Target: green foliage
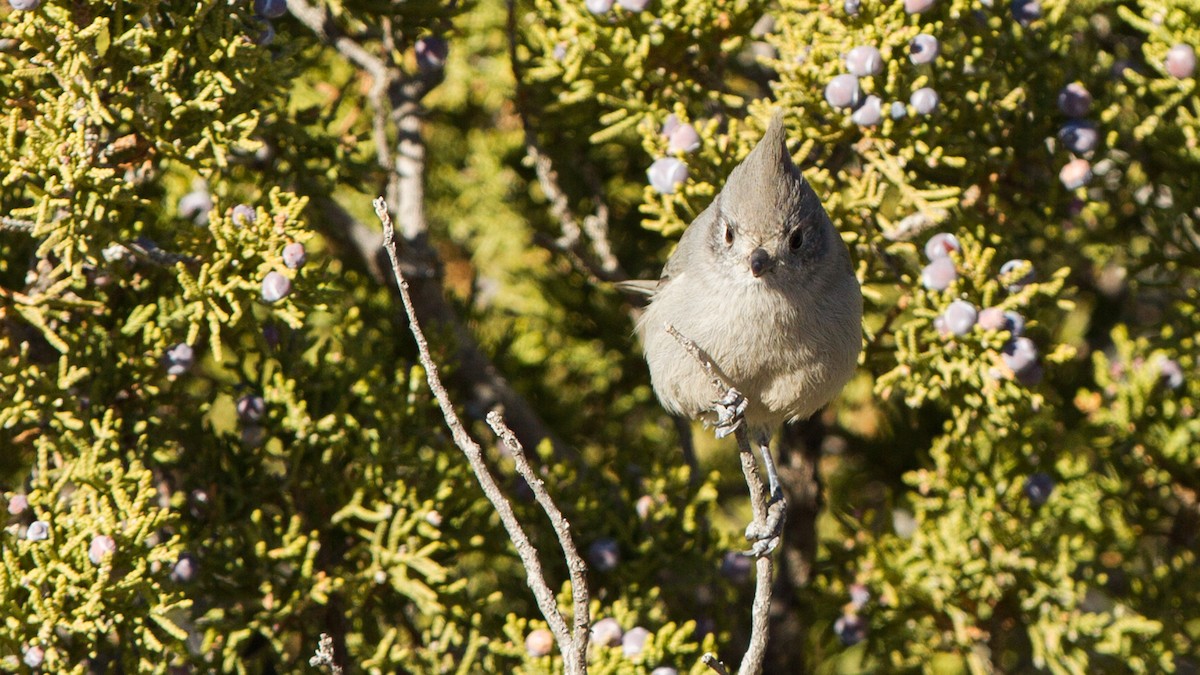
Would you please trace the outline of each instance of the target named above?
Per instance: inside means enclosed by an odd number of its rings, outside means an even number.
[[[743,546],[744,489],[730,445],[700,442],[698,474],[680,460],[677,433],[654,402],[624,301],[553,243],[564,235],[524,149],[527,123],[553,164],[570,209],[606,222],[614,255],[636,276],[653,277],[671,244],[757,140],[774,109],[784,109],[793,151],[852,250],[867,303],[861,373],[826,415],[825,498],[812,581],[789,598],[799,630],[773,638],[816,672],[1159,672],[1185,668],[1200,649],[1193,608],[1200,600],[1200,422],[1197,417],[1200,124],[1196,79],[1171,77],[1162,62],[1174,44],[1200,45],[1200,9],[1181,0],[1044,1],[1039,18],[1017,22],[1010,3],[939,0],[920,15],[891,0],[865,0],[853,16],[840,3],[666,0],[594,14],[579,0],[473,4],[347,0],[325,6],[327,25],[414,79],[425,76],[413,52],[419,39],[444,36],[451,46],[443,80],[425,98],[426,212],[450,303],[496,366],[573,452],[529,448],[584,552],[598,541],[619,552],[616,566],[591,565],[592,615],[652,632],[640,656],[593,644],[593,673],[645,673],[662,664],[699,674],[705,650],[736,663],[747,633],[750,585],[724,555]],[[371,672],[558,672],[560,655],[530,656],[525,639],[544,626],[509,542],[433,407],[395,296],[352,251],[329,202],[370,223],[369,199],[389,189],[399,132],[379,109],[375,78],[292,16],[275,20],[270,44],[250,2],[45,2],[35,11],[0,10],[0,166],[0,492],[10,514],[0,542],[0,670],[268,672],[301,670],[324,632],[350,667]],[[976,326],[959,336],[939,328],[938,318],[955,299],[1022,314],[1045,378],[1018,377],[1003,358],[1012,332]],[[876,45],[886,65],[859,83],[885,103],[882,122],[862,127],[822,97],[848,49]],[[572,596],[550,527],[498,448],[488,456],[570,613]],[[1077,156],[1061,143],[1058,91],[1074,81],[1091,91],[1097,149]],[[935,230],[957,235],[956,278],[944,292],[922,286],[923,244]],[[686,163],[690,177],[671,195],[647,186],[646,167],[668,154]],[[698,150],[671,150],[661,130],[670,115],[698,130]],[[938,37],[941,53],[931,65],[911,64],[907,44],[920,32]],[[1006,259],[1031,260],[1036,280],[1014,291],[1000,269]],[[1071,159],[1086,159],[1094,176],[1084,187],[1064,187],[1058,172]],[[436,359],[455,374],[453,333],[429,325]],[[844,646],[833,627],[845,615],[866,621],[866,640]],[[918,115],[908,96],[927,85],[941,94],[934,114]],[[263,280],[274,271],[291,286],[278,302],[263,300]],[[463,410],[476,438],[493,447],[480,410]],[[310,261],[292,270],[281,251],[298,241]],[[870,591],[866,604],[847,603],[852,583]],[[1034,499],[1026,482],[1053,486]]]

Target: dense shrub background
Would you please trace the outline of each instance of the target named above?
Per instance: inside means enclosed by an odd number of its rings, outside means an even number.
[[[821,504],[795,479],[773,625],[771,672],[1190,672],[1198,666],[1200,423],[1196,416],[1200,173],[1197,79],[1166,64],[1172,47],[1200,45],[1200,9],[1190,2],[925,0],[830,3],[745,0],[522,0],[511,7],[485,2],[289,1],[290,14],[265,21],[273,3],[46,0],[0,7],[0,479],[7,526],[0,534],[0,670],[296,672],[328,632],[343,664],[370,672],[554,672],[560,661],[527,653],[526,636],[543,626],[512,548],[431,403],[398,300],[379,265],[370,198],[389,195],[430,321],[426,325],[474,435],[485,443],[558,588],[567,577],[549,529],[481,419],[498,400],[531,446],[583,549],[592,549],[593,615],[653,633],[641,654],[593,645],[593,672],[694,671],[704,649],[736,662],[747,639],[750,585],[735,557],[748,511],[734,448],[696,428],[697,465],[685,463],[679,431],[655,403],[632,333],[631,307],[608,281],[656,275],[672,243],[782,107],[796,156],[851,248],[868,303],[860,374],[826,413],[783,434],[786,469],[814,459],[823,479]],[[938,318],[955,299],[1022,313],[1041,371],[1017,378],[1005,359],[1009,330],[940,330]],[[877,46],[884,66],[858,84],[883,104],[880,122],[867,126],[826,102],[825,89],[855,45]],[[1073,153],[1059,132],[1070,120],[1059,99],[1072,82],[1090,92],[1096,147]],[[935,231],[957,235],[956,279],[942,292],[923,286],[924,244]],[[687,164],[688,179],[667,195],[649,186],[646,168],[667,155]],[[671,115],[699,131],[697,150],[671,149],[661,131]],[[912,63],[909,42],[921,32],[937,37],[941,52],[931,64]],[[1000,268],[1007,259],[1030,260],[1036,280],[1018,289]],[[348,39],[392,70],[390,88],[344,45]],[[935,111],[921,115],[909,96],[927,86],[940,95]],[[282,252],[298,242],[308,253],[303,267]]]

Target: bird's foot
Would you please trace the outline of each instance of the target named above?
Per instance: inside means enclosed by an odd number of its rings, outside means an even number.
[[[745,396],[735,389],[730,388],[721,399],[712,403],[717,414],[717,418],[714,431],[717,438],[723,438],[733,433],[744,422],[744,413],[748,405],[748,401]]]
[[[777,495],[768,503],[766,517],[764,521],[756,519],[747,526],[745,533],[747,540],[752,541],[751,550],[742,553],[749,557],[761,557],[771,554],[780,542],[786,511],[786,503],[782,497]]]

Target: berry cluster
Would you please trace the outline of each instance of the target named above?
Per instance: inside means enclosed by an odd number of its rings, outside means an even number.
[[[652,188],[660,194],[673,194],[687,179],[689,174],[687,165],[677,156],[693,152],[700,147],[701,141],[699,134],[692,124],[680,121],[675,114],[670,114],[664,123],[660,135],[667,140],[667,151],[675,156],[662,157],[655,160],[647,171],[647,177]]]
[[[1008,332],[1009,338],[1000,351],[1001,360],[1016,379],[1023,384],[1032,385],[1040,381],[1042,376],[1037,347],[1030,338],[1024,336],[1025,319],[1018,312],[994,307],[979,309],[971,302],[963,299],[953,299],[934,320],[933,325],[940,336],[947,339],[969,335],[976,326],[986,332]],[[958,278],[959,273],[954,257],[961,253],[961,245],[956,237],[949,233],[937,233],[927,240],[924,251],[929,262],[921,272],[921,283],[926,289],[943,292]],[[1035,279],[1032,263],[1026,260],[1013,259],[1006,262],[1000,268],[998,279],[1008,292],[1017,293]]]
[[[860,45],[854,47],[843,55],[843,63],[847,72],[836,76],[829,81],[824,91],[826,102],[835,109],[851,110],[851,120],[860,126],[876,126],[882,121],[885,108],[883,99],[873,94],[863,95],[859,79],[881,74],[884,70],[885,62],[879,49],[871,45]],[[917,66],[926,66],[933,63],[940,52],[940,43],[933,35],[922,33],[910,40],[908,48],[910,62]],[[935,89],[927,86],[912,91],[908,103],[918,115],[931,115],[938,107],[940,98]],[[904,4],[909,13],[923,12],[933,5],[933,0],[910,0]],[[893,120],[905,117],[909,109],[900,101],[895,101],[886,107]]]

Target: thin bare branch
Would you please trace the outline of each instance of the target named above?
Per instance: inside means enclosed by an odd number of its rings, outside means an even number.
[[[580,220],[570,207],[570,201],[562,187],[551,159],[538,142],[536,129],[528,112],[528,96],[523,84],[523,72],[517,49],[515,0],[507,0],[507,31],[510,65],[515,81],[514,107],[525,131],[526,152],[532,162],[540,185],[549,202],[549,212],[559,223],[562,235],[554,240],[554,248],[566,253],[589,274],[604,281],[621,281],[629,278],[614,254],[608,238],[608,209],[601,184],[594,172],[584,171],[584,178],[591,184],[596,211]],[[584,233],[591,244],[590,255],[585,249],[583,243]]]
[[[738,671],[739,675],[758,675],[762,670],[769,632],[769,613],[772,595],[773,560],[769,554],[756,557],[756,579],[752,610],[751,640]],[[749,492],[754,523],[764,526],[768,518],[768,508],[765,485],[759,472],[758,464],[752,450],[746,425],[742,424],[735,431],[741,465]],[[715,366],[694,341],[681,333],[672,325],[668,324],[665,330],[702,366],[718,399],[733,390],[717,371]],[[705,664],[713,667],[706,659]]]
[[[371,53],[356,41],[343,34],[331,13],[325,8],[319,8],[304,0],[288,0],[288,8],[291,14],[312,31],[324,42],[331,45],[353,63],[369,73],[378,81],[385,81],[391,78],[388,65],[383,59]]]
[[[384,198],[378,198],[372,203],[383,226],[383,246],[392,262],[392,269],[409,321],[409,326],[417,345],[419,358],[426,372],[426,378],[456,444],[464,454],[485,495],[492,504],[516,549],[526,572],[527,583],[533,592],[538,606],[556,639],[563,656],[565,671],[569,673],[585,673],[586,664],[578,661],[576,652],[571,648],[571,636],[566,623],[558,608],[554,594],[546,582],[536,548],[532,544],[512,509],[511,505],[501,492],[484,460],[480,446],[470,437],[453,407],[448,394],[442,383],[417,316],[407,282],[401,270],[400,259],[395,247],[395,230]]]
[[[719,675],[728,675],[728,671],[724,663],[719,660],[713,653],[705,653],[701,658],[701,662]]]
[[[590,632],[590,601],[586,578],[587,567],[584,559],[580,556],[570,533],[570,523],[563,515],[545,488],[544,483],[529,463],[524,448],[498,411],[490,411],[486,418],[489,425],[509,449],[514,459],[516,470],[531,488],[535,499],[550,519],[566,560],[572,587],[574,614],[574,634],[573,647],[579,662],[585,662]]]

